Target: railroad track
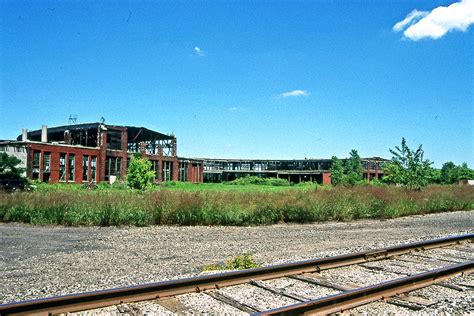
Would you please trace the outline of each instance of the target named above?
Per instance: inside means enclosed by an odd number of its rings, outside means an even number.
[[[421,310],[437,304],[436,299],[428,298],[416,292],[435,287],[444,291],[452,291],[454,297],[464,296],[474,288],[474,269],[473,246],[474,234],[462,235],[390,247],[343,255],[309,260],[265,267],[127,287],[62,296],[0,305],[0,315],[28,314],[45,315],[75,312],[88,315],[96,313],[163,314],[204,312],[218,314],[294,315],[299,314],[327,314],[360,308],[364,305],[377,304],[379,309],[398,308],[404,311]]]

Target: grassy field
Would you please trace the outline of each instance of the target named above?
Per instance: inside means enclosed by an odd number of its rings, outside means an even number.
[[[161,186],[145,192],[133,191],[125,188],[102,186],[95,190],[87,190],[77,186],[51,185],[40,185],[34,192],[19,192],[11,194],[0,194],[0,220],[6,222],[22,222],[43,225],[51,224],[70,225],[134,225],[138,226],[155,225],[265,225],[286,222],[304,223],[331,220],[349,220],[363,218],[391,218],[408,215],[459,210],[470,210],[474,208],[474,188],[467,186],[432,186],[421,192],[407,191],[401,188],[389,187],[358,186],[351,188],[340,187],[336,188],[312,185],[290,186],[261,186],[255,185],[243,186],[219,184],[173,184],[166,186]]]
[[[147,190],[147,192],[151,192],[167,190],[174,191],[187,191],[191,192],[202,191],[211,191],[250,192],[275,192],[291,190],[303,190],[319,188],[323,189],[325,188],[329,189],[332,186],[321,186],[315,183],[308,183],[277,185],[246,184],[242,185],[233,185],[229,183],[203,183],[175,182],[171,181],[160,185],[155,185]],[[81,191],[85,188],[79,184],[57,184],[35,183],[34,186],[36,191],[46,192],[57,191],[55,192],[76,191]],[[122,184],[115,185],[103,184],[102,183],[98,185],[96,190],[103,191],[121,191],[130,190],[129,188]]]

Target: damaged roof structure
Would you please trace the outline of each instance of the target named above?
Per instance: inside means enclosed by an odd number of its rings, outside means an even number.
[[[108,181],[112,182],[118,179],[125,179],[127,169],[130,159],[135,153],[148,158],[152,164],[156,182],[169,181],[180,181],[203,182],[203,170],[202,161],[186,158],[181,159],[177,155],[177,141],[175,136],[162,133],[144,127],[113,125],[95,122],[91,123],[75,124],[53,127],[43,125],[41,129],[30,131],[23,129],[22,134],[18,136],[16,141],[5,141],[0,143],[0,151],[10,152],[21,148],[26,153],[25,166],[27,175],[30,179],[48,182],[82,183]]]

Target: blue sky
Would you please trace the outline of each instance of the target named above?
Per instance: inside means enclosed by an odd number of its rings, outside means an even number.
[[[38,129],[43,123],[52,126],[67,124],[69,114],[77,114],[79,122],[90,122],[105,117],[106,123],[145,126],[178,136],[178,152],[180,156],[238,158],[325,158],[334,155],[344,157],[354,147],[363,156],[380,156],[391,158],[387,148],[394,148],[404,136],[412,147],[423,144],[425,155],[439,166],[446,161],[465,162],[474,167],[473,66],[473,37],[472,16],[473,0],[453,4],[453,1],[179,1],[20,1],[4,0],[0,2],[1,32],[0,139],[15,138],[23,128]]]

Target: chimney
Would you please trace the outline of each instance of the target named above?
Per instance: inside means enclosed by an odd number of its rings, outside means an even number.
[[[26,141],[28,140],[27,137],[28,129],[23,128],[22,131],[22,141]]]
[[[41,138],[41,142],[47,142],[47,125],[42,125]]]

